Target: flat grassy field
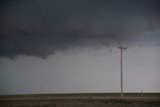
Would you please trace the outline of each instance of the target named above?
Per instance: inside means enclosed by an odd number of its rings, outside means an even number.
[[[120,93],[68,93],[66,94],[37,94],[19,95],[1,95],[0,98],[0,107],[160,107],[160,93],[145,93],[142,95],[139,93],[125,93],[123,98],[120,97]]]

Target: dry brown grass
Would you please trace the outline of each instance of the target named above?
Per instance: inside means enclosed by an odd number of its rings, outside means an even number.
[[[119,94],[109,93],[111,94],[99,93],[101,94],[95,93],[89,94],[51,94],[33,95],[22,95],[4,96],[0,96],[0,107],[160,107],[160,94],[145,94],[142,98],[141,96],[137,96],[137,94],[131,95],[132,94],[128,94],[128,96],[124,98],[120,98]]]

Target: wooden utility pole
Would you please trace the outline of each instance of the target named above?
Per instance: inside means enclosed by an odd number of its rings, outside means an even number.
[[[121,46],[117,48],[120,49],[120,71],[121,85],[121,97],[123,97],[123,50],[127,48]]]

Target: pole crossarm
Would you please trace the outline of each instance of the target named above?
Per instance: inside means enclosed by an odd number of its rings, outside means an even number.
[[[120,47],[117,48],[119,49],[128,49],[125,47],[120,46]]]

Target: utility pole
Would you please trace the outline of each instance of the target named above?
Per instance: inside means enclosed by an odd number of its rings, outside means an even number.
[[[128,48],[126,48],[121,46],[117,48],[120,49],[120,71],[121,85],[121,97],[123,97],[123,50],[126,49]]]

